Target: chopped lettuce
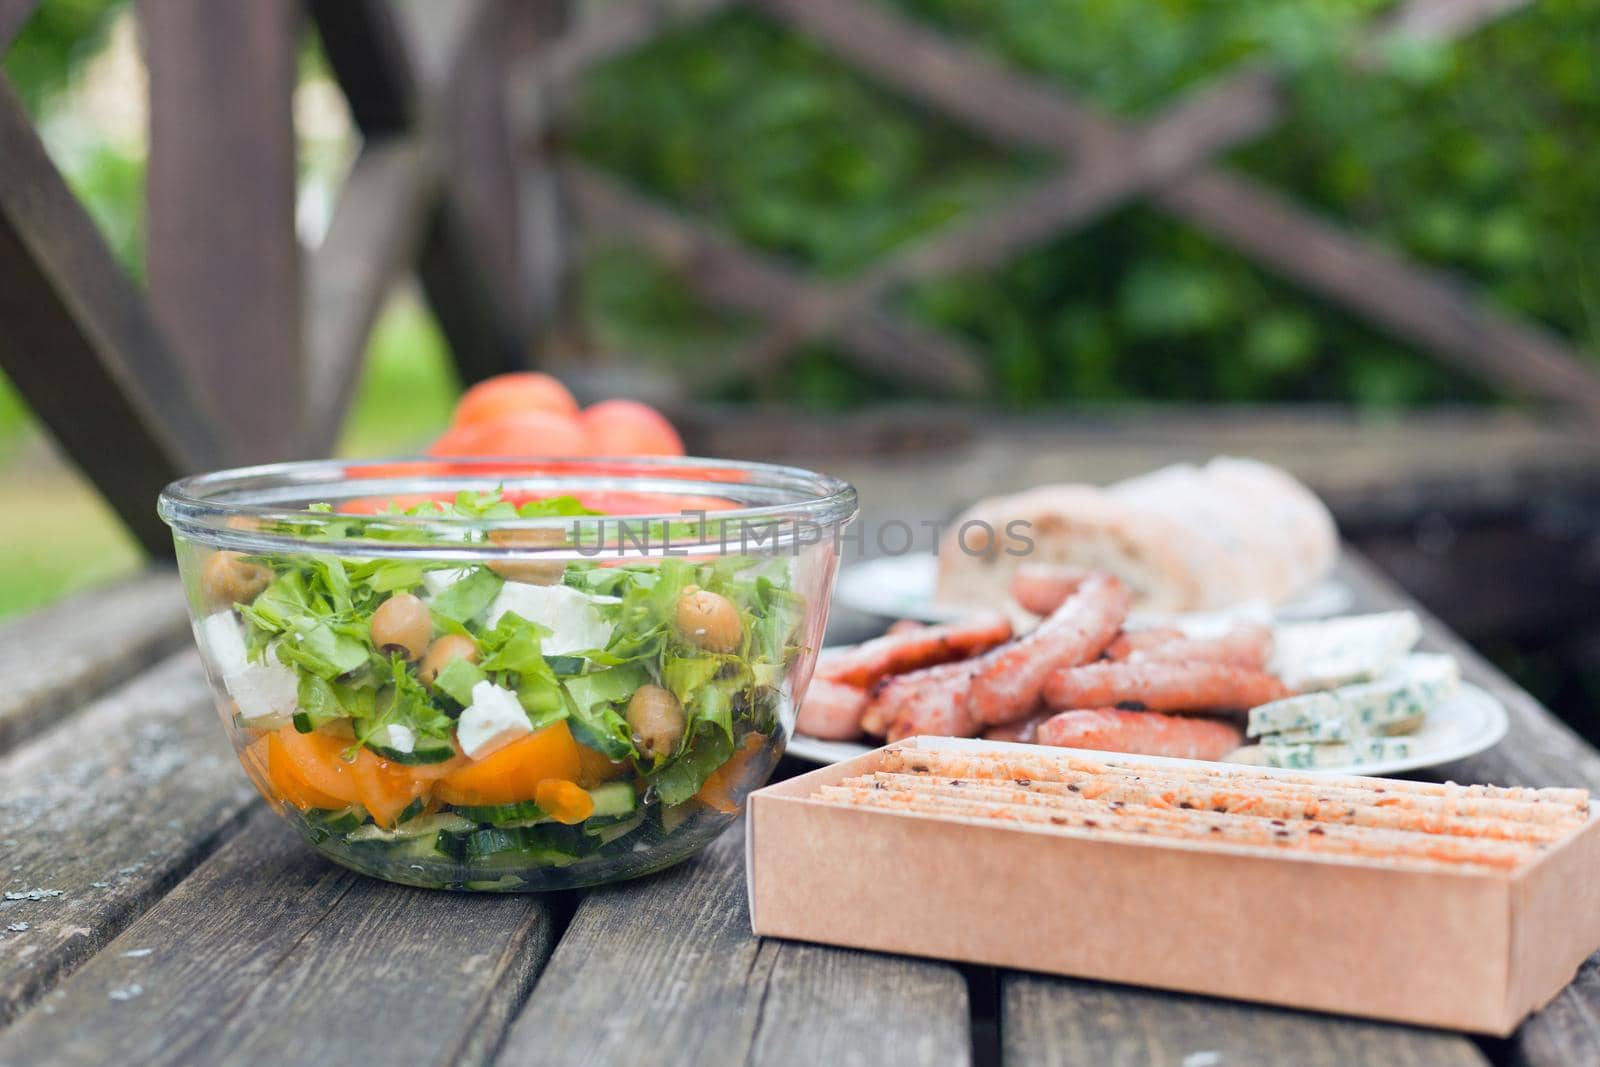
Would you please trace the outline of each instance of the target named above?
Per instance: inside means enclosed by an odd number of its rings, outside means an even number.
[[[504,579],[486,567],[473,568],[471,573],[450,585],[431,600],[429,604],[430,610],[436,615],[464,624],[484,613],[503,587]]]

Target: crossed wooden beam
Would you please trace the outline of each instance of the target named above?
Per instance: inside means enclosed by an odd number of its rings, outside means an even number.
[[[1217,155],[1268,132],[1287,118],[1279,72],[1258,65],[1236,70],[1140,124],[1119,123],[1049,81],[1031,77],[880,6],[855,0],[749,0],[750,5],[795,28],[878,80],[1005,146],[1055,154],[1064,165],[1030,189],[891,254],[850,279],[822,282],[716,235],[705,227],[645,201],[589,169],[574,170],[571,190],[588,227],[632,236],[687,270],[686,281],[709,300],[763,317],[767,326],[735,362],[768,369],[808,341],[831,335],[862,365],[953,394],[980,394],[986,382],[981,355],[964,342],[905,320],[881,303],[891,292],[913,282],[998,266],[1030,248],[1074,233],[1118,207],[1141,198],[1306,288],[1501,389],[1600,418],[1600,380],[1564,341],[1541,326],[1490,309],[1471,289],[1444,273],[1412,262],[1290,202],[1270,188],[1213,162]],[[734,6],[734,0],[634,0],[593,18],[530,60],[521,76],[553,97],[592,64],[636,46],[667,27]],[[1387,35],[1446,41],[1525,5],[1528,0],[1412,0],[1376,27],[1350,62],[1367,66]]]
[[[302,9],[295,0],[138,0],[151,79],[148,298],[127,278],[49,157],[17,95],[0,80],[0,363],[54,437],[154,554],[171,552],[170,536],[154,515],[154,496],[165,482],[186,472],[232,463],[324,454],[331,448],[356,383],[369,333],[394,282],[413,266],[467,380],[522,363],[533,323],[507,281],[515,275],[514,227],[475,221],[472,213],[504,211],[483,184],[514,190],[514,161],[503,106],[506,4],[487,0],[451,5],[355,0],[312,0],[306,5],[364,137],[321,244],[306,256],[295,233],[295,157],[291,107]],[[0,0],[0,54],[36,7],[36,0]]]
[[[523,362],[533,336],[557,314],[567,261],[556,193],[562,189],[592,231],[637,240],[677,267],[706,299],[758,316],[767,325],[726,369],[766,376],[803,342],[831,335],[866,368],[953,395],[982,395],[987,385],[983,355],[963,340],[904,318],[883,298],[913,282],[997,266],[1139,197],[1450,363],[1511,391],[1600,417],[1600,382],[1564,342],[1539,326],[1489,310],[1468,288],[1348,232],[1212,161],[1226,149],[1262,135],[1286,117],[1278,73],[1258,66],[1237,70],[1140,125],[1116,122],[1065,91],[875,5],[854,0],[746,0],[894,88],[1005,145],[1057,155],[1062,167],[1022,193],[890,254],[852,279],[821,282],[642,197],[588,167],[552,165],[543,134],[573,83],[591,64],[639,45],[667,27],[729,7],[735,0],[632,0],[576,24],[514,66],[512,52],[561,25],[562,3],[306,0],[364,141],[321,245],[304,258],[293,230],[294,0],[139,0],[152,76],[149,300],[124,275],[47,155],[16,94],[0,85],[0,364],[69,454],[153,552],[170,545],[149,504],[161,484],[185,471],[226,463],[327,452],[354,388],[368,335],[393,281],[413,266],[468,381]],[[1527,0],[1413,0],[1374,32],[1448,39],[1523,5]],[[37,0],[0,0],[0,50],[9,45]],[[539,144],[541,159],[519,158],[508,132],[515,124],[520,145]]]

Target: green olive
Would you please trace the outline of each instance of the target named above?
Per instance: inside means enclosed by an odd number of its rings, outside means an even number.
[[[742,637],[742,625],[738,611],[728,599],[718,594],[693,587],[686,587],[677,604],[675,616],[676,627],[685,640],[705,650],[720,653],[737,651]]]
[[[635,691],[628,705],[626,717],[640,750],[652,758],[673,753],[681,740],[685,730],[685,716],[679,701],[669,690],[653,685],[644,685]]]
[[[479,658],[479,651],[475,642],[468,636],[457,634],[448,634],[434,640],[423,657],[418,669],[418,678],[423,684],[431,687],[442,670],[452,662],[460,659],[475,664]]]
[[[207,603],[214,607],[223,607],[251,600],[266,588],[272,579],[272,571],[267,567],[247,562],[239,552],[219,550],[206,559],[201,568],[200,581],[202,593]]]
[[[370,627],[372,644],[384,652],[400,651],[409,661],[419,659],[428,648],[433,628],[431,616],[425,604],[416,595],[401,593],[391,597],[378,607],[372,617]]]

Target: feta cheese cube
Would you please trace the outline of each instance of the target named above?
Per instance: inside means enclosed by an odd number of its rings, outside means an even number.
[[[200,622],[200,644],[207,655],[217,675],[224,676],[242,670],[248,666],[247,650],[241,625],[230,610],[223,610],[208,616]]]
[[[556,655],[601,648],[609,641],[614,626],[600,615],[597,605],[620,602],[618,598],[591,596],[565,585],[538,585],[507,581],[491,605],[486,616],[486,626],[493,628],[504,614],[512,612],[527,620],[548,628],[552,633],[542,641],[541,649],[545,654]]]
[[[411,754],[415,748],[415,732],[410,728],[402,724],[390,724],[385,728],[386,736],[385,746],[397,752],[404,754]]]
[[[516,739],[532,732],[532,726],[515,693],[485,680],[474,685],[471,694],[472,702],[462,713],[457,724],[457,739],[462,750],[469,758],[480,759]]]
[[[200,624],[200,642],[215,672],[234,701],[242,718],[253,720],[291,716],[297,709],[298,677],[294,670],[284,665],[269,651],[260,664],[249,661],[242,627],[231,611],[220,611],[205,618]]]
[[[225,687],[234,700],[242,717],[251,720],[292,716],[298,708],[298,676],[294,670],[279,662],[269,649],[262,662],[248,664],[241,669],[226,673],[223,679]]]

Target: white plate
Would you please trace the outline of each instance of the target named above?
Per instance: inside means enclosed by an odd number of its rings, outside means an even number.
[[[941,604],[934,599],[937,573],[937,558],[931,552],[879,557],[843,568],[836,583],[835,602],[868,614],[889,618],[904,618],[927,622],[949,621],[971,613],[970,609]],[[1290,601],[1278,606],[1273,613],[1279,619],[1307,619],[1328,617],[1348,611],[1354,603],[1354,591],[1348,584],[1330,578]],[[1155,622],[1155,618],[1145,617],[1139,622]]]
[[[1477,686],[1466,684],[1452,698],[1429,711],[1423,727],[1410,737],[1414,746],[1414,754],[1406,758],[1319,769],[1302,773],[1351,773],[1365,775],[1390,775],[1456,761],[1479,753],[1498,743],[1507,732],[1509,723],[1506,709],[1496,698]],[[787,753],[818,764],[833,764],[865,754],[875,747],[853,742],[825,741],[797,734],[788,742]]]

